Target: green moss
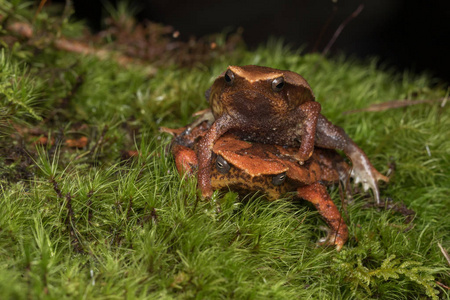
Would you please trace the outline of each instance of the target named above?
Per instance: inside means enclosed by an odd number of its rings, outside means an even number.
[[[0,190],[0,294],[4,299],[55,298],[84,299],[178,299],[195,298],[228,299],[301,298],[334,299],[415,299],[431,297],[449,298],[449,293],[435,282],[450,286],[449,267],[436,243],[450,249],[449,193],[450,147],[447,131],[450,126],[448,105],[442,107],[440,102],[378,112],[365,112],[343,115],[343,112],[394,99],[438,99],[448,93],[430,77],[380,69],[376,60],[360,61],[342,57],[330,59],[314,54],[300,54],[272,41],[252,52],[241,49],[228,56],[217,57],[211,65],[190,68],[160,67],[150,76],[138,67],[122,68],[114,62],[60,52],[50,48],[20,59],[10,49],[4,50],[11,74],[25,74],[20,64],[26,63],[28,70],[17,92],[23,106],[3,98],[3,107],[9,107],[8,120],[25,120],[28,127],[39,128],[50,136],[89,137],[88,145],[81,149],[69,149],[62,144],[37,148],[27,134],[22,133],[23,145],[10,135],[1,140],[2,153],[14,152],[15,147],[24,147],[32,158],[27,166],[13,165],[2,157]],[[402,202],[416,213],[412,224],[405,224],[405,217],[395,211],[365,207],[367,200],[357,195],[344,214],[350,231],[350,240],[338,254],[334,249],[316,247],[315,242],[326,233],[318,229],[324,223],[317,213],[302,203],[281,200],[270,203],[256,194],[239,200],[234,193],[215,194],[212,202],[199,201],[195,180],[178,176],[171,157],[166,157],[164,149],[169,138],[156,132],[159,126],[180,127],[193,120],[191,113],[207,107],[203,94],[218,74],[231,64],[256,64],[291,70],[302,74],[310,83],[328,118],[345,129],[365,151],[378,169],[386,173],[390,161],[397,163],[390,184],[381,188],[382,197]],[[13,171],[19,174],[18,167],[28,169],[29,179],[11,180]],[[138,150],[139,157],[124,162],[120,155],[129,150]],[[339,194],[334,190],[331,195],[339,206]],[[10,83],[2,76],[0,86]]]

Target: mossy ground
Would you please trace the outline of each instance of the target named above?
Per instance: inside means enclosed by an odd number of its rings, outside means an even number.
[[[10,48],[3,50],[0,74],[0,100],[2,104],[2,126],[0,172],[0,299],[219,299],[305,299],[404,299],[449,298],[450,268],[437,244],[450,249],[450,142],[448,130],[450,123],[449,105],[438,102],[376,112],[362,112],[343,115],[346,111],[393,99],[438,99],[446,96],[446,86],[432,81],[428,75],[421,76],[380,69],[375,60],[362,62],[346,58],[328,59],[316,54],[300,54],[273,42],[254,51],[242,49],[226,56],[219,56],[210,64],[187,68],[172,66],[160,67],[150,76],[140,67],[123,68],[113,61],[63,52],[48,48],[33,53]],[[207,107],[203,93],[228,65],[262,65],[299,72],[308,80],[323,108],[322,113],[346,131],[368,155],[379,171],[386,173],[393,162],[396,166],[391,182],[381,188],[382,197],[401,203],[416,213],[411,223],[404,222],[409,218],[394,210],[366,207],[370,199],[358,193],[343,213],[350,230],[350,239],[341,252],[328,248],[316,247],[315,242],[325,233],[318,228],[325,223],[315,211],[303,203],[281,200],[270,203],[258,194],[239,199],[235,193],[215,194],[212,202],[199,201],[195,180],[178,176],[172,159],[163,151],[171,138],[158,132],[158,126],[181,127],[193,120],[191,113]],[[67,147],[64,140],[88,137],[88,144],[79,149]],[[338,206],[342,208],[338,190],[331,190],[331,194]],[[133,150],[140,154],[133,158],[123,155]],[[53,143],[36,143],[44,136]]]

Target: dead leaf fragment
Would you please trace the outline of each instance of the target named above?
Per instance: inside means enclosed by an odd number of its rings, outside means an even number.
[[[65,143],[67,147],[74,148],[80,148],[78,149],[84,148],[87,146],[88,142],[88,138],[84,136],[78,139],[67,139]]]

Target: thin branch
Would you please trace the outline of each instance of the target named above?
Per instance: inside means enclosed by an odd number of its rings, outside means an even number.
[[[295,219],[300,223],[290,232],[295,232],[298,228],[299,227],[302,225],[306,217],[306,214],[301,221],[295,216],[294,215]]]
[[[108,50],[104,49],[97,49],[85,43],[80,42],[63,38],[58,38],[53,41],[54,45],[57,49],[81,54],[86,55],[90,55],[95,56],[100,59],[104,60],[108,58],[112,58],[116,60],[119,65],[126,66],[133,62],[132,58],[113,51]],[[23,22],[15,22],[8,26],[7,29],[21,37],[28,38],[28,39],[32,38],[34,34],[33,29],[31,25]]]
[[[62,199],[63,197],[62,193],[57,182],[57,181],[52,178],[51,177],[50,182],[52,185],[54,190],[58,197],[58,198]]]
[[[342,31],[349,22],[355,18],[360,14],[364,7],[364,4],[360,4],[356,10],[338,27],[333,36],[326,46],[322,52],[322,55],[326,55],[335,42],[337,38],[338,38]]]
[[[72,205],[72,197],[70,193],[67,193],[65,197],[66,202],[64,208],[68,211],[64,222],[67,228],[69,234],[69,238],[73,247],[75,251],[79,253],[83,253],[84,251],[81,241],[78,235],[77,236],[77,231],[75,225],[75,216]],[[57,181],[53,178],[51,178],[50,181],[57,196],[59,200],[63,201],[64,199],[62,192]]]
[[[434,281],[437,282],[435,283],[442,287],[448,290],[450,290],[450,287],[447,286],[438,281]]]
[[[358,109],[346,111],[342,113],[344,115],[362,112],[374,112],[385,111],[391,109],[406,107],[425,103],[433,103],[441,101],[444,103],[445,100],[446,102],[447,97],[443,98],[436,99],[416,100],[405,99],[397,100],[393,100],[381,103],[371,104],[369,107]]]
[[[32,23],[34,24],[37,18],[37,17],[42,10],[42,9],[47,1],[48,0],[41,0],[37,10],[36,11],[34,16],[33,19]]]
[[[91,205],[92,207],[93,200],[92,202],[92,197],[94,193],[94,190],[90,190],[87,195],[87,199],[88,199],[87,203],[88,213],[88,222],[91,223],[92,223],[93,215],[93,211]]]
[[[440,248],[441,252],[444,256],[446,259],[448,264],[450,265],[450,257],[448,253],[442,246],[438,241],[438,247]]]
[[[335,6],[334,4],[332,13],[331,13],[326,22],[323,26],[319,35],[313,47],[312,52],[316,52],[322,40],[323,36],[331,22],[334,18],[338,9],[336,5]]]
[[[83,253],[84,251],[83,246],[77,231],[75,223],[75,216],[74,211],[72,205],[72,197],[69,191],[66,195],[66,203],[65,207],[67,210],[67,215],[65,219],[65,223],[68,230],[71,243],[75,251],[79,253]]]

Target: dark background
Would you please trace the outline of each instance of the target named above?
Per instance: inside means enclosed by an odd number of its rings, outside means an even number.
[[[322,51],[339,25],[355,11],[360,4],[364,4],[364,8],[359,15],[348,23],[331,49],[330,54],[343,52],[348,55],[364,58],[368,56],[378,56],[382,64],[395,68],[400,71],[406,69],[417,73],[427,71],[437,78],[450,83],[450,0],[423,1],[413,0],[371,0],[363,1],[351,0],[334,2],[330,0],[262,0],[256,1],[234,0],[194,0],[190,1],[170,0],[132,1],[139,9],[138,19],[146,19],[172,26],[181,33],[180,39],[187,39],[191,36],[199,36],[242,28],[244,40],[250,48],[266,42],[269,36],[282,38],[293,47],[303,47],[306,52]],[[101,1],[75,0],[76,17],[88,20],[88,24],[95,30],[100,30],[102,17],[106,14]]]

